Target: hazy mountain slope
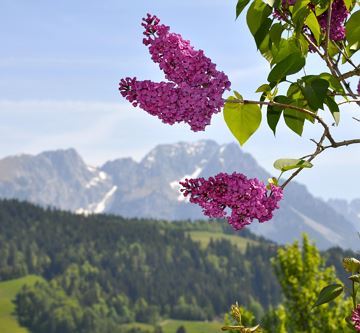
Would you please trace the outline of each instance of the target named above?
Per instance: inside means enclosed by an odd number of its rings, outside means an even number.
[[[49,205],[83,213],[107,212],[130,217],[148,217],[173,220],[190,218],[194,219],[205,218],[197,206],[188,203],[179,192],[178,180],[200,176],[207,177],[222,172],[241,172],[250,177],[256,177],[265,180],[270,176],[249,154],[245,153],[235,144],[218,145],[216,142],[207,140],[193,143],[183,143],[159,145],[152,150],[138,163],[130,158],[123,158],[107,162],[99,168],[89,167],[73,149],[43,153],[36,156],[25,155],[10,157],[0,160],[0,197],[24,199],[44,205]],[[299,237],[302,232],[308,232],[321,248],[326,248],[333,245],[339,245],[345,247],[359,248],[355,228],[349,220],[352,215],[339,214],[335,204],[329,204],[311,195],[304,186],[293,182],[286,189],[285,198],[281,203],[281,209],[276,212],[273,220],[263,224],[253,223],[251,230],[281,243],[289,242]]]
[[[354,227],[359,231],[360,231],[360,199],[355,199],[349,202],[345,200],[339,199],[330,199],[329,201],[328,199],[328,204],[340,214],[353,223]]]

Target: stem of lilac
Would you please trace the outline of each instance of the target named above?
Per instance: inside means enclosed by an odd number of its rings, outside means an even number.
[[[330,59],[328,51],[329,46],[330,34],[331,21],[332,11],[332,6],[333,2],[334,1],[330,0],[328,11],[327,22],[325,36],[325,56],[330,63]]]
[[[310,162],[315,159],[317,155],[318,155],[324,151],[324,147],[322,145],[326,137],[325,133],[325,131],[317,144],[317,147],[313,154],[311,154],[309,158],[308,157],[307,162]],[[303,169],[304,168],[300,168],[293,172],[292,175],[280,186],[284,189]]]
[[[360,99],[353,99],[355,100],[350,100],[339,102],[338,105],[340,105],[350,103],[359,103],[360,101]]]
[[[355,76],[359,76],[360,74],[360,66],[356,67],[354,64],[355,68],[355,69],[351,71],[345,73],[341,75],[342,76],[338,78],[341,80],[344,80],[351,77]]]
[[[354,68],[359,70],[359,67],[355,65],[352,61],[348,56],[346,53],[346,50],[343,42],[342,41],[343,48],[339,47],[339,45],[335,42],[334,44],[337,48],[339,50],[339,54],[343,55],[345,59],[350,65],[354,67]],[[344,73],[343,77],[345,75]]]
[[[280,179],[284,172],[285,171],[281,171],[280,175],[278,176],[277,181],[279,184]]]
[[[353,305],[353,309],[356,310],[356,296],[355,283],[356,282],[352,281],[352,297]]]

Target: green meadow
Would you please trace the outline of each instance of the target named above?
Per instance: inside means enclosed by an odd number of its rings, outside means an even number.
[[[11,280],[3,282],[0,282],[0,333],[28,333],[28,330],[25,328],[20,326],[17,321],[13,314],[15,309],[14,305],[12,301],[15,297],[18,292],[25,284],[32,285],[39,281],[43,278],[36,276],[30,275],[25,277]]]
[[[225,234],[222,232],[205,231],[201,231],[195,230],[197,231],[189,231],[188,233],[192,239],[193,241],[200,242],[200,245],[205,249],[211,240],[215,241],[224,239],[230,242],[237,247],[240,251],[244,252],[248,244],[255,245],[258,243],[257,241],[237,236],[238,235],[233,235]]]
[[[193,321],[179,320],[174,320],[170,319],[168,320],[164,320],[160,325],[164,333],[175,333],[180,326],[184,326],[186,333],[217,333],[221,332],[221,328],[223,325],[223,323],[214,321],[210,322]],[[124,324],[128,328],[138,328],[143,331],[147,331],[150,333],[154,332],[154,328],[151,324],[134,323],[129,324]]]

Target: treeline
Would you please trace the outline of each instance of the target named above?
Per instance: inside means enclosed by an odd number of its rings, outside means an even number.
[[[18,318],[21,323],[37,333],[98,332],[115,332],[119,324],[136,321],[156,324],[160,317],[165,318],[196,320],[210,320],[223,314],[233,302],[237,301],[258,313],[280,301],[280,288],[270,267],[270,258],[275,255],[276,247],[273,243],[263,241],[248,232],[241,234],[256,241],[243,252],[226,240],[211,241],[205,250],[187,234],[189,230],[210,228],[208,224],[186,222],[172,223],[161,221],[126,219],[120,217],[99,215],[86,217],[50,209],[44,210],[30,204],[13,201],[0,201],[0,280],[6,280],[30,274],[41,275],[48,281],[23,289],[16,299]],[[213,222],[211,228],[224,228],[221,224]]]

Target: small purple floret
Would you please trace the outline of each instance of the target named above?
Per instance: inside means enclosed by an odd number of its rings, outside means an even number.
[[[360,331],[360,304],[358,304],[356,309],[352,311],[351,319],[355,326],[356,331]]]

